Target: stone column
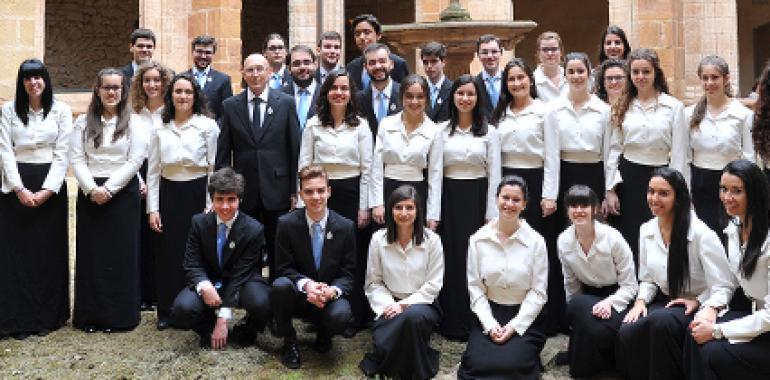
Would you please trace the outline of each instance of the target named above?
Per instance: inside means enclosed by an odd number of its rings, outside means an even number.
[[[157,45],[153,58],[159,61],[178,72],[186,70],[191,66],[191,59],[188,32],[188,21],[192,8],[192,3],[218,3],[217,1],[169,0],[140,0],[139,7],[139,23],[141,27],[152,29],[158,38]]]
[[[303,44],[312,47],[316,46],[316,40],[318,25],[318,2],[315,0],[293,0],[288,2],[289,26],[289,47],[299,44]]]
[[[320,12],[321,26],[319,30],[319,34],[325,31],[338,31],[342,36],[341,56],[339,62],[344,63],[345,61],[345,31],[347,27],[345,18],[344,5],[344,0],[322,0],[322,6],[319,11]],[[317,46],[317,36],[316,39],[313,46]]]
[[[198,35],[207,34],[216,38],[218,47],[211,65],[216,69],[231,75],[235,93],[239,92],[241,75],[240,70],[242,60],[241,53],[241,0],[193,0],[188,20],[186,53],[190,60],[191,67],[191,47],[188,43]]]
[[[0,4],[0,48],[3,52],[3,63],[0,67],[0,104],[13,99],[15,93],[17,72],[21,62],[29,58],[43,59],[45,50],[44,38],[45,22],[45,0],[2,0]]]

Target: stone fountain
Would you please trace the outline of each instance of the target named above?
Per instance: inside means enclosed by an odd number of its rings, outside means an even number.
[[[459,0],[452,0],[447,8],[440,14],[441,22],[383,25],[383,35],[388,42],[400,55],[408,55],[426,42],[436,40],[446,45],[448,52],[447,62],[444,72],[449,78],[455,78],[462,74],[469,73],[469,65],[476,53],[476,39],[483,34],[493,34],[500,38],[504,48],[512,51],[516,44],[521,41],[526,34],[538,25],[532,20],[518,21],[472,21],[468,12],[460,6]]]

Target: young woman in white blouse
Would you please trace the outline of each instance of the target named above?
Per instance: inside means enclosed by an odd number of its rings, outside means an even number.
[[[611,58],[604,61],[597,69],[594,92],[598,97],[610,106],[614,105],[621,96],[629,84],[627,67],[625,61]]]
[[[656,52],[650,49],[636,49],[630,53],[627,61],[630,83],[621,97],[613,106],[611,123],[612,129],[611,152],[608,159],[608,176],[607,209],[609,214],[622,215],[619,229],[631,246],[635,260],[638,265],[638,252],[639,226],[652,217],[646,202],[646,190],[653,172],[657,167],[668,166],[679,171],[688,178],[689,169],[686,165],[686,153],[688,146],[688,130],[684,116],[684,107],[682,103],[668,94],[668,86]]]
[[[130,121],[131,129],[145,135],[148,144],[153,129],[163,127],[162,114],[166,91],[173,75],[169,69],[155,61],[150,61],[140,65],[131,81],[129,100],[132,112]],[[140,307],[142,311],[154,311],[157,300],[155,285],[155,258],[147,213],[142,212],[140,219],[139,255],[140,271]],[[145,159],[139,171],[138,176],[142,210],[146,210],[146,200],[147,188],[146,184],[147,168],[147,160]]]
[[[770,379],[770,362],[768,358],[770,347],[770,242],[768,235],[768,185],[761,168],[747,160],[736,160],[726,166],[720,179],[719,194],[725,210],[732,221],[725,230],[728,242],[728,258],[733,276],[732,287],[740,286],[751,301],[749,308],[734,309],[719,318],[716,324],[711,321],[700,321],[692,323],[690,327],[693,340],[702,346],[688,345],[690,351],[688,379]]]
[[[497,207],[500,215],[472,235],[469,242],[467,274],[471,308],[478,319],[472,329],[458,372],[458,378],[496,378],[539,379],[542,368],[539,355],[545,343],[544,322],[541,315],[547,296],[548,261],[545,240],[520,217],[522,211],[527,205],[527,185],[520,176],[504,176],[497,189]]]
[[[556,32],[547,31],[540,34],[536,41],[536,54],[538,65],[534,72],[534,80],[538,96],[544,103],[558,98],[567,94],[569,89],[565,75],[565,70],[562,66],[563,60],[563,44],[561,38]]]
[[[449,339],[463,341],[467,340],[473,318],[468,303],[466,272],[468,237],[497,215],[495,203],[495,190],[500,179],[500,142],[494,127],[487,124],[478,95],[484,89],[469,75],[463,75],[455,80],[450,91],[449,120],[443,124],[441,134],[443,150],[443,174],[440,236],[444,247],[445,267],[445,281],[439,299],[443,314],[440,330],[441,334]]]
[[[298,168],[303,168],[311,164],[321,164],[329,175],[329,185],[333,190],[328,202],[329,207],[358,225],[357,265],[354,274],[354,284],[350,299],[355,321],[355,329],[362,328],[371,320],[371,314],[363,290],[369,231],[365,228],[370,222],[370,212],[368,201],[373,144],[371,131],[365,118],[358,116],[357,108],[351,97],[355,90],[346,69],[337,69],[329,72],[319,90],[317,114],[307,122],[302,135],[298,164]]]
[[[751,131],[754,114],[738,100],[733,98],[730,82],[729,68],[727,63],[721,56],[705,56],[699,64],[697,71],[704,93],[697,103],[685,109],[685,116],[689,129],[689,139],[690,149],[687,154],[692,161],[691,170],[691,185],[694,208],[699,218],[720,235],[727,221],[720,220],[719,193],[714,190],[718,188],[723,167],[729,162],[740,158],[754,161],[754,152]]]
[[[129,125],[128,89],[121,70],[107,67],[99,72],[93,90],[92,99],[87,111],[76,120],[72,135],[70,154],[73,171],[79,183],[77,210],[75,293],[73,325],[89,333],[99,330],[106,332],[131,330],[140,323],[138,282],[139,278],[138,239],[141,209],[137,173],[146,156],[147,148],[146,135]]]
[[[655,217],[641,226],[639,245],[639,292],[633,306],[625,316],[618,337],[618,367],[628,379],[683,379],[683,347],[688,324],[693,320],[714,322],[718,312],[726,307],[731,297],[730,276],[726,255],[716,233],[707,227],[691,210],[691,200],[684,176],[677,171],[664,166],[655,170],[648,185],[647,198],[650,210]]]
[[[0,310],[0,332],[22,340],[31,334],[43,335],[62,326],[70,316],[69,300],[68,199],[64,180],[68,165],[68,153],[72,124],[72,114],[69,106],[53,98],[52,83],[47,68],[40,60],[31,59],[23,61],[18,70],[15,98],[3,105],[0,117],[0,159],[2,166],[2,235],[2,250],[9,262],[0,269],[0,275],[10,287],[2,290],[7,306]]]
[[[369,248],[365,288],[366,295],[376,316],[372,329],[374,351],[366,354],[358,366],[368,377],[379,376],[407,379],[429,379],[437,374],[439,362],[439,352],[430,347],[430,335],[440,320],[441,313],[436,300],[443,283],[444,265],[442,245],[439,236],[426,228],[419,192],[411,185],[402,185],[391,193],[387,202],[386,227],[374,233]]]
[[[370,199],[373,220],[380,225],[384,224],[385,209],[384,202],[396,187],[405,184],[413,185],[420,194],[426,214],[428,227],[435,231],[440,217],[442,169],[442,154],[440,134],[441,130],[425,113],[429,91],[426,79],[416,74],[411,74],[401,82],[399,96],[403,106],[403,111],[385,118],[381,122],[377,132],[371,172]]]
[[[169,90],[166,95],[163,113],[163,126],[152,131],[148,155],[148,174],[147,178],[148,192],[147,207],[150,228],[159,233],[156,251],[156,266],[158,306],[157,310],[158,318],[157,327],[162,330],[168,327],[171,305],[178,292],[184,287],[186,282],[182,266],[187,238],[192,216],[205,210],[209,201],[206,191],[208,176],[213,173],[219,129],[216,123],[208,114],[202,92],[190,74],[178,74],[172,79]]]
[[[571,328],[569,343],[568,358],[571,377],[591,377],[615,369],[615,344],[618,332],[629,303],[635,298],[638,288],[632,255],[629,245],[618,231],[596,219],[602,210],[596,193],[585,185],[575,185],[566,192],[564,203],[571,224],[558,238],[558,252],[564,277],[564,284],[567,302],[566,316]]]
[[[541,234],[545,233],[543,220],[544,214],[541,207],[545,153],[546,148],[544,128],[544,119],[547,108],[543,102],[538,99],[534,76],[528,65],[521,58],[513,58],[505,67],[502,74],[505,81],[501,89],[500,101],[494,111],[491,123],[497,126],[497,133],[500,140],[502,176],[515,175],[522,177],[528,185],[530,198],[535,200],[521,213],[528,224]]]
[[[631,48],[625,33],[623,29],[615,25],[609,25],[601,35],[600,44],[599,64],[603,64],[607,59],[626,60],[631,50]]]

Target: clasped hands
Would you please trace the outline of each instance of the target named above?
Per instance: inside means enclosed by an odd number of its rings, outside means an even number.
[[[333,300],[337,297],[337,293],[336,289],[323,282],[317,282],[309,280],[303,285],[303,290],[307,295],[307,301],[320,309],[324,308],[327,302]]]
[[[512,326],[506,325],[502,326],[498,325],[489,330],[488,335],[493,342],[497,344],[503,344],[509,340],[513,336],[517,333]]]
[[[37,207],[41,205],[47,201],[54,193],[53,191],[47,189],[43,189],[33,193],[33,192],[25,188],[20,188],[16,190],[16,194],[21,204],[27,207]]]

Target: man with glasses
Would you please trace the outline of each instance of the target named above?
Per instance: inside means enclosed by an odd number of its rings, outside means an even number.
[[[132,62],[123,67],[124,79],[130,88],[131,79],[140,65],[151,60],[152,59],[156,43],[156,36],[150,29],[142,28],[138,28],[133,31],[130,36],[130,40],[129,49],[132,55]]]
[[[316,107],[319,85],[315,80],[314,75],[316,70],[315,55],[310,47],[303,45],[295,45],[290,51],[289,57],[287,60],[290,70],[292,81],[282,87],[282,91],[294,98],[300,129],[300,136],[307,120],[313,117],[316,113]]]
[[[265,58],[268,60],[271,72],[269,78],[269,85],[270,89],[279,90],[284,86],[291,82],[291,75],[289,69],[285,63],[287,55],[287,43],[285,38],[281,35],[277,33],[271,33],[264,39],[262,52]]]
[[[476,44],[478,57],[483,66],[483,70],[475,77],[475,81],[480,84],[485,91],[478,95],[484,106],[484,111],[488,120],[490,120],[494,109],[497,105],[500,95],[502,82],[500,65],[503,49],[499,38],[491,34],[486,34],[479,37]]]
[[[356,94],[356,100],[360,111],[367,120],[373,136],[377,136],[379,122],[387,116],[401,112],[402,106],[399,98],[400,84],[391,78],[394,63],[390,58],[390,50],[386,45],[379,43],[373,43],[366,47],[364,51],[366,70],[371,80],[369,85]]]
[[[205,35],[201,35],[194,38],[191,44],[193,60],[194,66],[186,72],[192,75],[196,80],[199,86],[203,91],[208,101],[208,107],[218,122],[220,121],[223,111],[222,106],[222,102],[233,95],[231,80],[230,76],[222,72],[215,70],[211,67],[212,60],[217,48],[217,43],[213,36]]]

